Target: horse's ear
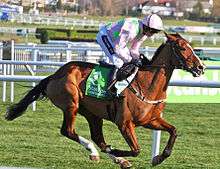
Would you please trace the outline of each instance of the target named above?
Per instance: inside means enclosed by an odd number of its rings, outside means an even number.
[[[176,34],[177,37],[182,37],[177,31]]]
[[[163,32],[168,39],[168,34],[164,31]]]
[[[172,35],[167,33],[164,31],[164,33],[167,38],[168,39],[172,39],[174,37]]]

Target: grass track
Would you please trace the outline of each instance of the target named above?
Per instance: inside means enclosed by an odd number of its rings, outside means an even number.
[[[48,101],[39,101],[37,107],[36,113],[30,109],[21,117],[11,122],[6,122],[3,117],[7,106],[11,103],[1,103],[0,108],[1,111],[0,116],[0,166],[34,167],[38,168],[53,169],[112,169],[120,168],[115,164],[104,154],[100,153],[101,161],[97,164],[89,160],[89,153],[81,146],[62,136],[59,131],[62,121],[62,113]],[[155,169],[220,169],[220,104],[168,104],[164,113],[164,117],[172,124],[176,126],[179,134],[173,153],[165,162]],[[151,131],[141,128],[136,128],[137,135],[142,150],[140,156],[133,158],[128,158],[132,163],[134,169],[139,169],[154,168],[150,166],[151,146]],[[115,125],[105,121],[104,126],[104,133],[107,143],[112,145],[117,148],[128,149],[126,144]],[[89,132],[87,123],[82,116],[78,115],[76,126],[76,131],[84,137],[89,138]],[[23,96],[24,89],[18,86],[16,88],[16,101]],[[163,148],[167,140],[168,135],[163,132],[161,144]]]

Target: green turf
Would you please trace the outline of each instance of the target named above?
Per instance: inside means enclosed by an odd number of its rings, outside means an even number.
[[[62,113],[55,107],[48,100],[37,102],[37,110],[35,113],[29,108],[25,115],[11,122],[6,122],[3,117],[7,106],[11,103],[1,103],[0,110],[1,110],[0,117],[0,166],[33,167],[37,168],[54,169],[106,169],[119,168],[119,166],[113,163],[104,153],[100,153],[101,157],[101,161],[96,163],[89,160],[89,152],[76,143],[62,136],[59,131],[62,121]],[[159,169],[187,169],[191,168],[198,169],[220,169],[219,159],[220,155],[220,104],[168,104],[164,112],[164,118],[177,127],[178,136],[173,153],[165,162],[156,168]],[[142,150],[139,156],[134,158],[127,158],[133,163],[133,168],[140,169],[152,168],[150,164],[151,152],[151,131],[140,127],[136,130],[139,142]],[[105,121],[104,126],[104,133],[107,143],[113,145],[113,147],[124,149],[129,149],[119,132],[116,126],[109,122]],[[76,131],[81,135],[90,139],[87,123],[83,117],[79,115],[76,122]],[[16,101],[24,95],[26,88],[16,85]],[[168,138],[168,134],[162,133],[162,146],[163,148]]]

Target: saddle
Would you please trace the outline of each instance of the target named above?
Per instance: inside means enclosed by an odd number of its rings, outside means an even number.
[[[100,62],[100,64],[94,67],[89,76],[86,82],[86,88],[85,95],[93,97],[102,99],[105,98],[110,98],[119,96],[124,89],[128,86],[135,76],[138,69],[132,64],[126,64],[122,66],[123,67],[119,69],[116,74],[116,79],[113,79],[114,81],[112,82],[112,77],[116,69],[117,68],[113,65],[108,64],[103,62]],[[108,89],[110,85],[114,86],[113,90],[109,91]]]

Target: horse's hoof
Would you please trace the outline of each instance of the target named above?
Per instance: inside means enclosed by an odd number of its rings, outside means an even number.
[[[123,160],[125,161],[120,162],[120,165],[121,169],[125,169],[133,167],[132,166],[132,164],[127,160]]]
[[[100,160],[100,156],[96,155],[90,155],[89,158],[90,156],[90,160],[99,162]]]
[[[162,162],[161,157],[162,156],[158,155],[154,157],[152,161],[152,166],[155,166],[161,163]]]

